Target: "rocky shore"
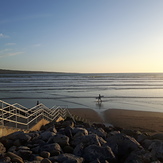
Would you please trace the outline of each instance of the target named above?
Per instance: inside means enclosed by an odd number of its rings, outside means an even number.
[[[52,122],[44,126],[38,131],[34,131],[27,133],[21,131],[13,133],[7,136],[0,138],[0,163],[9,163],[13,162],[18,163],[159,163],[163,162],[163,134],[147,135],[149,134],[138,131],[122,129],[123,128],[108,127],[103,124],[93,124],[91,125],[87,123],[79,122],[74,123],[72,119],[68,118],[66,120],[58,122]]]

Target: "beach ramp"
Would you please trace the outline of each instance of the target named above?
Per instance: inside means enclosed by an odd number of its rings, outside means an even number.
[[[1,100],[0,101],[0,137],[5,136],[14,132],[18,131],[22,131],[26,132],[38,130],[40,129],[42,125],[45,125],[53,121],[58,121],[63,120],[67,117],[70,117],[71,115],[67,108],[67,106],[62,107],[60,106],[54,106],[51,108],[46,107],[45,105],[41,103],[31,108],[27,108],[17,103],[13,104],[10,104]]]

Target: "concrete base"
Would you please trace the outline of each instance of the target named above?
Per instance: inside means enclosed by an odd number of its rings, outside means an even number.
[[[4,126],[0,126],[0,137],[2,137],[10,134],[18,131],[23,131],[24,133],[28,133],[29,131],[33,131],[40,130],[41,126],[44,125],[48,124],[50,122],[44,119],[43,119],[41,120],[29,130],[20,129],[12,127]]]
[[[0,137],[2,137],[18,131],[23,131],[24,133],[28,133],[30,131],[36,131],[40,130],[40,129],[42,125],[47,125],[45,124],[51,123],[45,119],[43,119],[41,120],[31,128],[28,130],[20,129],[12,127],[4,126],[0,126]],[[62,118],[62,117],[60,117],[55,121],[58,122],[65,119]]]
[[[29,130],[32,131],[36,131],[40,130],[41,126],[45,125],[49,123],[50,123],[50,122],[44,119],[41,120]]]

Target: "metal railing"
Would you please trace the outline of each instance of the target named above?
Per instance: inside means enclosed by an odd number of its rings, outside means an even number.
[[[60,106],[54,106],[51,108],[46,107],[45,105],[41,103],[29,109],[17,103],[13,104],[10,104],[1,100],[0,101],[0,124],[1,126],[5,126],[23,129],[29,130],[32,127],[43,118],[49,121],[50,122],[56,120],[60,117],[65,118],[68,116],[72,117],[73,118],[67,108],[67,106],[62,107]]]

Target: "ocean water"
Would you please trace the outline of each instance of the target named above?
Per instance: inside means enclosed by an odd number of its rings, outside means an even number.
[[[92,74],[79,74],[57,73],[41,73],[39,74],[0,74],[0,99],[12,104],[13,103],[20,103],[20,104],[30,108],[36,105],[37,101],[44,104],[49,107],[56,105],[65,105],[69,108],[89,108],[93,109],[97,111],[103,111],[107,109],[120,109],[139,110],[146,111],[163,112],[163,73],[124,73]],[[96,98],[99,94],[104,95],[102,104],[97,102]]]

